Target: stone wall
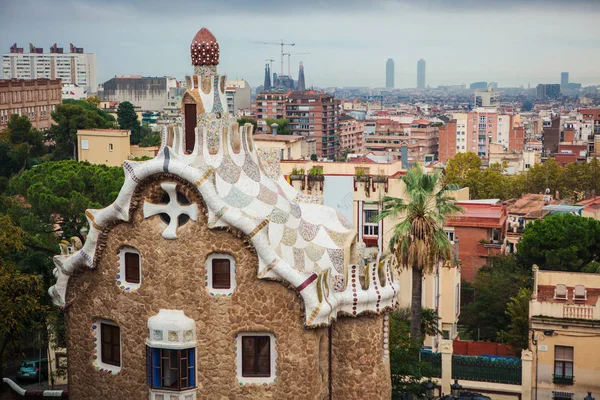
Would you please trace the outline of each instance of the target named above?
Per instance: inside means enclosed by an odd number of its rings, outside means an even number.
[[[69,356],[69,396],[75,399],[142,399],[148,396],[145,366],[145,341],[148,336],[147,320],[162,308],[183,310],[185,315],[195,320],[198,340],[197,355],[197,398],[202,399],[256,399],[275,398],[328,399],[328,357],[327,328],[305,330],[303,323],[303,304],[297,294],[280,283],[257,279],[257,255],[237,233],[219,229],[208,230],[205,209],[199,194],[193,187],[180,185],[180,189],[190,200],[200,204],[197,222],[189,221],[177,230],[177,240],[164,240],[161,234],[166,225],[158,215],[144,220],[139,204],[130,222],[114,226],[107,236],[94,270],[81,271],[71,278],[67,295],[67,329]],[[241,385],[236,378],[234,342],[236,333],[249,331],[270,332],[276,337],[277,355],[276,382],[265,386]],[[361,355],[374,349],[374,354],[366,354],[367,364],[354,360],[341,368],[340,376],[350,373],[370,386],[387,373],[384,381],[389,387],[389,368],[385,373],[371,358],[381,358],[380,340],[377,335],[381,335],[381,318],[365,317],[339,325],[354,328],[347,333],[338,331],[337,335],[344,338],[338,349],[345,352],[337,356],[351,357],[357,350]],[[117,322],[121,330],[122,368],[117,374],[103,373],[94,367],[95,348],[91,325],[97,318]],[[213,252],[228,253],[236,259],[236,289],[232,296],[210,296],[205,285],[204,261]],[[135,291],[126,291],[117,284],[118,251],[121,246],[132,246],[140,252],[142,267],[141,287]],[[162,194],[158,182],[142,182],[143,193],[135,199],[156,198]],[[359,393],[383,393],[372,391],[360,391]],[[345,395],[333,398],[351,398]]]
[[[391,387],[389,357],[387,346],[387,336],[384,332],[384,315],[365,315],[358,318],[341,318],[333,326],[333,358],[332,362],[333,366],[332,380],[333,384],[333,399],[391,399]],[[384,340],[386,340],[386,345],[384,350]]]

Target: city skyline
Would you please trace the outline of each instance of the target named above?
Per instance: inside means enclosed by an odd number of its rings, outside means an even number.
[[[333,1],[321,7],[308,7],[303,18],[295,17],[298,5],[266,1],[254,3],[249,7],[239,0],[219,3],[180,1],[165,10],[159,1],[110,1],[106,3],[92,0],[44,2],[37,0],[6,0],[0,20],[0,48],[5,54],[13,43],[26,48],[30,42],[45,50],[56,41],[63,46],[73,41],[98,57],[98,82],[103,82],[116,75],[174,76],[180,79],[190,72],[188,48],[175,45],[204,25],[210,26],[222,45],[234,51],[222,58],[219,68],[232,79],[246,79],[252,86],[261,85],[264,75],[264,58],[275,58],[274,72],[279,72],[280,47],[257,44],[251,41],[285,41],[295,43],[294,51],[312,53],[293,60],[292,71],[297,71],[301,60],[308,74],[307,87],[352,86],[384,87],[385,77],[380,64],[388,58],[400,60],[395,62],[395,88],[416,87],[415,63],[420,57],[428,61],[426,86],[468,84],[479,80],[496,81],[503,87],[543,83],[560,83],[560,72],[570,71],[570,80],[586,85],[600,84],[600,74],[594,69],[600,60],[598,52],[600,29],[594,24],[600,13],[600,2],[585,1],[507,1],[501,5],[462,0],[450,6],[437,0],[425,4],[412,0],[374,3],[370,8],[358,2],[340,3]],[[392,38],[410,35],[426,18],[429,28],[418,37],[400,45]],[[253,19],[253,29],[236,28],[230,21],[249,17]],[[470,57],[468,49],[487,48],[486,57]],[[553,27],[564,24],[565,19],[578,22],[558,34]],[[305,17],[325,30],[306,30]],[[515,16],[529,20],[527,24],[514,24]],[[447,24],[458,19],[468,20],[470,24]],[[495,30],[494,26],[511,26],[510,30]],[[346,26],[358,26],[362,28],[348,31]],[[174,38],[167,38],[166,32],[173,32]],[[568,52],[570,57],[555,57]]]

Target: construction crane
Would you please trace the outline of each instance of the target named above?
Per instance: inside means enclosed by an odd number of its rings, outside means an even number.
[[[276,45],[281,46],[281,75],[283,75],[283,59],[284,51],[283,47],[286,46],[295,46],[295,43],[284,43],[282,38],[281,40],[280,38],[280,42],[268,42],[254,41],[251,43],[257,43],[267,45]]]
[[[288,76],[292,77],[291,76],[290,60],[290,56],[295,55],[306,55],[311,53],[283,53],[283,55],[287,55],[288,57]]]

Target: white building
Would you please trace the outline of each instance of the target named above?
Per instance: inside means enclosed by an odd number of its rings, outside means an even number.
[[[243,80],[227,80],[225,94],[226,92],[228,110],[233,115],[237,116],[240,110],[246,110],[251,108],[251,88],[247,81]]]
[[[50,48],[50,53],[43,53],[43,49],[30,45],[30,53],[23,53],[23,48],[18,48],[15,44],[10,48],[10,52],[2,55],[2,73],[4,80],[13,78],[30,80],[39,78],[56,79],[61,79],[63,84],[73,84],[84,88],[87,93],[95,92],[97,84],[97,74],[96,55],[92,53],[84,53],[84,49],[70,45],[70,53],[63,53],[63,48],[58,48],[56,44]]]
[[[62,100],[69,99],[78,100],[82,100],[87,98],[87,91],[82,87],[72,84],[62,84]]]

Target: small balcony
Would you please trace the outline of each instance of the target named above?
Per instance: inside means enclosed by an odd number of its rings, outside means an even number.
[[[565,385],[573,385],[574,383],[574,378],[575,377],[571,376],[553,375],[553,382],[554,384]]]

